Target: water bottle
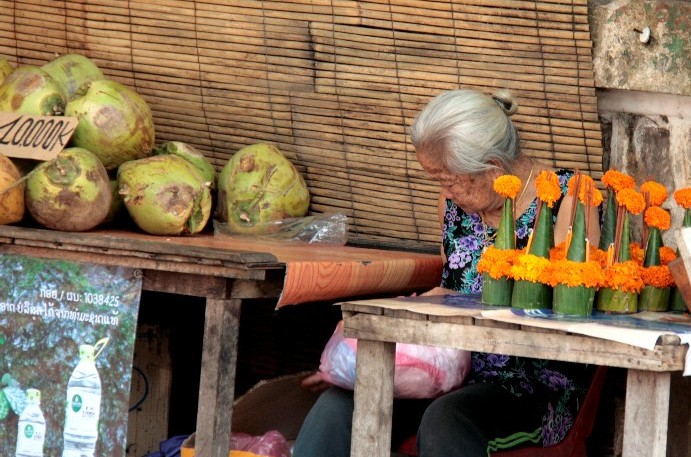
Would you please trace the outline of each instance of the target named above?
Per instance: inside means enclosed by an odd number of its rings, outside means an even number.
[[[40,407],[40,391],[36,389],[27,389],[26,393],[27,397],[27,403],[19,418],[17,440],[15,457],[43,457],[43,453],[46,425],[45,419]]]
[[[62,457],[93,457],[95,452],[96,444],[98,437],[98,428],[101,400],[101,381],[95,365],[95,346],[84,344],[79,347],[79,361],[70,378],[67,387],[67,401],[63,440],[63,450]]]

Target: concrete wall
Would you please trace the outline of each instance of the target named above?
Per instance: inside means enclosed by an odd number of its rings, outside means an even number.
[[[671,211],[673,228],[681,224],[682,212],[670,195],[676,189],[691,186],[691,1],[590,0],[589,5],[595,79],[598,90],[598,110],[602,119],[605,155],[603,163],[604,168],[614,168],[632,175],[639,183],[648,179],[656,180],[666,186],[670,194],[668,201],[663,206]],[[675,246],[673,229],[664,234],[666,245]],[[650,29],[650,39],[644,43],[641,38],[646,27]],[[640,223],[634,227],[634,237],[640,232]]]

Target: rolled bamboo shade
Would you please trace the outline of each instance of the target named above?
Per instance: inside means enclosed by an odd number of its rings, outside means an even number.
[[[426,178],[416,161],[407,133],[415,116],[431,97],[442,91],[462,87],[490,92],[508,87],[519,100],[519,113],[513,117],[521,133],[523,151],[557,166],[579,169],[599,179],[602,171],[601,135],[596,106],[586,0],[368,0],[292,0],[288,1],[218,0],[17,0],[0,0],[0,53],[15,64],[42,65],[60,53],[81,53],[93,59],[108,77],[130,86],[143,96],[154,111],[157,141],[180,140],[201,149],[219,170],[238,148],[257,142],[275,143],[304,175],[312,195],[311,212],[342,213],[350,217],[351,242],[408,249],[436,249],[440,237],[436,211],[437,185]]]

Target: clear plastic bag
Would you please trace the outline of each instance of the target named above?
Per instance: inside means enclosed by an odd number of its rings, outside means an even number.
[[[471,367],[470,352],[449,348],[397,343],[395,357],[394,392],[395,398],[434,398],[461,386],[469,372]],[[343,332],[343,321],[340,321],[322,353],[319,373],[326,382],[350,390],[354,389],[355,377],[355,363],[357,348],[357,339],[345,338]]]
[[[291,457],[291,451],[289,443],[281,433],[275,430],[271,430],[260,436],[255,436],[240,432],[233,432],[231,435],[231,449],[235,451],[245,451],[254,455],[264,457]]]
[[[297,218],[289,218],[255,225],[250,236],[254,239],[262,239],[278,241],[299,241],[303,242],[336,245],[346,245],[348,237],[348,221],[346,216],[342,214],[319,214]],[[214,235],[224,235],[236,237],[244,235],[234,232],[228,224],[214,220]]]

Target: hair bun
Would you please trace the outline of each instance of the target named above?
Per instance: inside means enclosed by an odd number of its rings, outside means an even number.
[[[500,106],[507,116],[510,116],[516,113],[518,109],[518,105],[515,99],[511,93],[507,90],[501,90],[492,95],[492,99]]]

